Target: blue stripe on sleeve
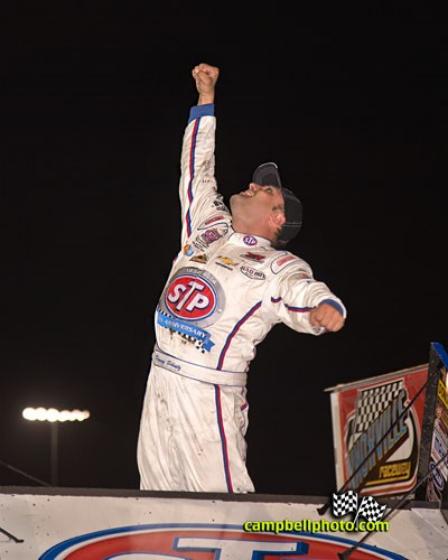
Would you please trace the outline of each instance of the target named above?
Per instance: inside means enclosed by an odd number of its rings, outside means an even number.
[[[189,123],[194,120],[203,116],[214,116],[214,103],[210,103],[208,104],[198,105],[191,107],[188,122]]]
[[[319,304],[325,303],[331,306],[338,311],[345,317],[345,309],[337,302],[331,299],[326,299],[322,301]]]

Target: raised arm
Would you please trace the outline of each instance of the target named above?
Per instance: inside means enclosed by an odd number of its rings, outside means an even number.
[[[181,161],[181,174],[179,190],[182,218],[182,247],[186,244],[194,229],[210,215],[214,212],[226,211],[221,198],[217,191],[216,180],[214,176],[214,157],[216,121],[214,115],[214,106],[215,88],[219,74],[219,69],[207,64],[200,64],[191,70],[198,94],[198,104],[191,108],[188,124],[186,128],[183,141]]]
[[[327,332],[336,332],[343,327],[347,313],[342,301],[332,292],[325,283],[315,280],[311,269],[307,263],[297,257],[284,255],[271,265],[274,272],[282,266],[282,262],[288,263],[283,270],[278,270],[275,279],[272,283],[263,303],[268,314],[277,322],[282,322],[291,328],[298,331],[318,335]]]

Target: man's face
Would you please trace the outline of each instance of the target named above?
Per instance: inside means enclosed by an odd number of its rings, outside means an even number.
[[[269,224],[269,218],[280,214],[284,214],[284,200],[280,188],[269,186],[262,186],[255,183],[250,183],[247,189],[230,197],[230,206],[234,220],[239,219],[249,224]]]

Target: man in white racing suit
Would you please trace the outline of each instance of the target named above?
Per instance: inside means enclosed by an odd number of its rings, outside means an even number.
[[[246,382],[249,365],[255,355],[255,348],[275,324],[282,322],[298,332],[317,335],[342,328],[346,314],[343,304],[324,283],[316,281],[308,264],[298,257],[277,247],[297,233],[300,226],[299,202],[290,191],[281,187],[277,167],[270,162],[256,169],[253,182],[242,192],[231,197],[229,212],[218,193],[214,172],[214,148],[215,136],[214,93],[219,71],[216,67],[200,63],[192,72],[199,95],[198,105],[192,107],[182,146],[180,190],[182,226],[181,249],[174,262],[155,314],[156,343],[143,406],[138,445],[138,461],[142,489],[174,491],[232,492],[253,492],[254,488],[245,464],[246,450],[245,434],[248,426],[248,405],[246,399]]]

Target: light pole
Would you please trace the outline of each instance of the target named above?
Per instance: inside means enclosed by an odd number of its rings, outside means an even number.
[[[58,423],[69,421],[82,421],[87,420],[90,416],[90,412],[87,410],[82,411],[78,410],[64,410],[60,411],[54,408],[46,409],[42,407],[36,408],[27,407],[21,412],[24,419],[31,421],[45,421],[50,422],[51,428],[51,484],[56,487],[59,483],[58,447]]]

